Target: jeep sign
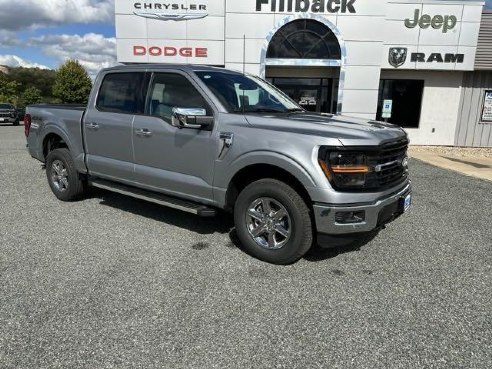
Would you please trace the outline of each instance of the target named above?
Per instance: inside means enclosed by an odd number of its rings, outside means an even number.
[[[457,23],[457,18],[453,15],[441,16],[443,15],[436,15],[432,17],[429,15],[423,13],[420,17],[420,9],[415,9],[414,19],[405,19],[405,26],[408,28],[414,28],[418,25],[422,29],[426,29],[430,27],[434,29],[442,29],[442,33],[446,33],[450,30],[454,29]]]
[[[265,6],[266,8],[270,7],[271,12],[296,12],[309,13],[307,12],[316,13],[356,13],[354,6],[355,0],[256,0],[256,11],[261,12]]]

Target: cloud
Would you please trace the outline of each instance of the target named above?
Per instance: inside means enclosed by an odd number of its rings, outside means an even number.
[[[30,46],[40,47],[43,53],[56,59],[59,64],[70,58],[78,60],[86,69],[93,78],[100,69],[116,65],[116,38],[107,38],[102,35],[93,33],[83,35],[48,35],[32,38],[27,41]]]
[[[50,68],[44,65],[25,60],[15,55],[0,55],[0,65],[5,65],[13,68],[17,67],[34,68],[46,69],[50,69]]]
[[[16,34],[13,32],[0,29],[0,46],[3,47],[11,47],[20,45],[21,42],[18,40]]]
[[[23,0],[19,1],[5,0],[0,0],[0,23],[3,30],[8,30],[15,31],[33,27],[57,25],[72,23],[84,23],[113,22],[114,14],[114,0]]]

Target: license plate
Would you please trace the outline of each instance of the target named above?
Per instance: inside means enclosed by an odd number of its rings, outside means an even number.
[[[405,213],[411,206],[412,202],[411,196],[410,194],[406,196],[403,201],[403,207]]]

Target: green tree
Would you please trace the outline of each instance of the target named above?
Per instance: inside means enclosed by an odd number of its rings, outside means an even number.
[[[17,68],[12,68],[7,76],[8,80],[16,80],[19,84],[17,92],[20,96],[26,88],[32,86],[40,90],[43,100],[53,100],[53,87],[55,80],[56,73],[54,70],[34,68],[27,68],[19,67]]]
[[[14,81],[10,81],[3,73],[0,73],[0,102],[7,102],[16,105],[18,101],[18,93],[17,95],[18,82]]]
[[[92,87],[92,83],[86,71],[78,61],[69,59],[62,65],[60,67],[56,72],[55,82],[53,88],[53,95],[61,100],[62,103],[69,103],[80,104],[87,103],[90,92]]]
[[[22,95],[22,101],[24,105],[36,104],[41,102],[42,100],[41,91],[37,88],[33,86],[30,86],[25,89]]]

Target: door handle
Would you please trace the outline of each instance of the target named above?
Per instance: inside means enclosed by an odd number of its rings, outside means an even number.
[[[148,137],[152,136],[152,132],[150,130],[146,129],[139,129],[135,131],[137,136],[141,136]]]
[[[86,125],[88,129],[92,129],[95,130],[99,129],[99,125],[97,123],[91,122],[93,123],[89,123]]]

